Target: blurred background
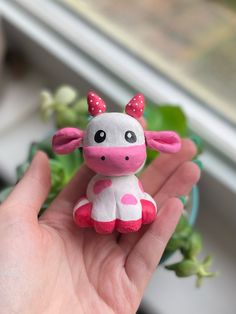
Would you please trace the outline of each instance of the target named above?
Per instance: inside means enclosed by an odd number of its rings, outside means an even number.
[[[236,287],[236,247],[235,243],[236,233],[236,55],[236,2],[232,0],[101,0],[0,0],[0,185],[14,183],[16,179],[15,169],[26,157],[30,143],[40,140],[49,134],[53,127],[52,121],[43,124],[39,112],[39,95],[42,88],[54,89],[62,84],[70,84],[78,89],[83,96],[90,88],[95,90],[116,107],[124,106],[136,91],[142,92],[153,103],[168,103],[180,105],[187,117],[191,131],[201,137],[205,147],[203,156],[204,170],[200,186],[200,212],[196,227],[202,232],[205,242],[205,249],[214,255],[214,269],[220,271],[217,278],[206,281],[201,289],[196,289],[192,279],[180,279],[159,267],[146,291],[140,311],[144,313],[156,313],[171,314],[175,313],[234,314],[236,307],[235,291]]]

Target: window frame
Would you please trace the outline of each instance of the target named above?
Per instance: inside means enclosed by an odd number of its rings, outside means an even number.
[[[93,86],[113,100],[117,104],[125,104],[135,91],[143,92],[152,102],[161,103],[180,104],[188,118],[191,131],[198,135],[204,140],[207,158],[202,156],[209,161],[209,156],[228,169],[225,174],[217,175],[216,171],[207,163],[205,169],[222,180],[235,191],[236,173],[235,169],[236,161],[236,129],[229,123],[207,107],[200,100],[195,98],[162,74],[155,71],[142,61],[98,30],[86,20],[74,15],[58,3],[51,1],[45,1],[39,0],[35,1],[19,0],[12,2],[3,0],[0,5],[0,12],[1,16],[19,28],[31,38],[81,76]],[[231,172],[231,176],[226,175]]]

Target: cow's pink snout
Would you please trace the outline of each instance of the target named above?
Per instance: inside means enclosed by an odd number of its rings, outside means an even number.
[[[116,147],[88,146],[83,148],[83,152],[85,161],[89,168],[98,173],[103,175],[114,176],[126,175],[134,173],[144,164],[146,157],[146,147],[143,143],[143,145],[139,145],[123,147]]]

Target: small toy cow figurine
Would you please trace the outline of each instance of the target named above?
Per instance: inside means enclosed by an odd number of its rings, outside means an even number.
[[[137,119],[142,116],[144,109],[144,96],[140,94],[135,95],[126,106],[125,113],[106,113],[106,106],[104,101],[93,92],[89,92],[87,97],[89,113],[94,117],[90,121],[85,131],[75,128],[65,128],[57,131],[53,138],[53,150],[59,154],[67,154],[81,147],[83,148],[83,154],[85,162],[89,168],[93,170],[96,174],[88,184],[86,196],[78,200],[75,206],[73,215],[75,223],[80,227],[94,227],[98,233],[111,233],[116,230],[122,233],[134,232],[140,229],[142,225],[151,223],[155,218],[157,210],[156,204],[152,197],[144,191],[141,183],[135,175],[144,165],[146,158],[146,145],[151,148],[158,151],[168,153],[173,153],[178,152],[181,146],[181,141],[179,137],[175,132],[169,131],[163,131],[159,132],[151,131],[144,131],[141,125]]]

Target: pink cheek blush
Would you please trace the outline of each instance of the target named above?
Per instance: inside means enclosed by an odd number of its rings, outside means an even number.
[[[145,161],[146,157],[146,148],[145,144],[141,145],[138,145],[122,147],[116,147],[94,146],[88,146],[83,148],[83,152],[85,161],[89,168],[99,174],[111,176],[117,176],[133,174],[142,166]]]

